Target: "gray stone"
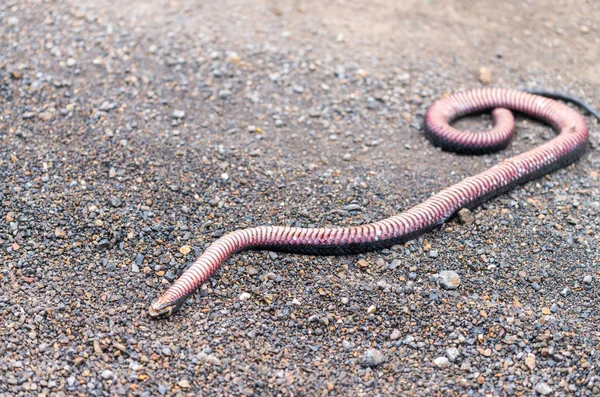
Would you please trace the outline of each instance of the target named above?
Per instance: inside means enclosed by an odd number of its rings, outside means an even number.
[[[362,359],[362,365],[366,367],[376,367],[380,365],[385,362],[386,358],[385,357],[379,350],[375,349],[369,349],[364,355]]]
[[[436,357],[438,358],[434,359],[434,363],[438,368],[442,369],[446,368],[450,366],[450,363],[447,357],[442,357]]]
[[[172,117],[175,119],[181,119],[185,117],[185,111],[181,110],[175,110],[174,112],[173,110]]]
[[[462,208],[458,213],[458,217],[461,224],[466,225],[472,224],[474,221],[474,217],[472,213],[469,209],[466,208]]]
[[[543,395],[547,395],[551,394],[553,390],[552,389],[549,385],[543,382],[540,382],[535,385],[535,389],[539,394]]]
[[[455,362],[459,356],[460,354],[459,350],[457,348],[453,347],[452,348],[448,348],[446,351],[446,355],[451,362]]]
[[[441,287],[447,289],[452,290],[457,289],[461,282],[460,276],[456,272],[452,271],[440,271],[438,281]]]
[[[113,372],[107,369],[107,370],[102,371],[101,376],[104,379],[109,379],[113,378],[114,375]]]

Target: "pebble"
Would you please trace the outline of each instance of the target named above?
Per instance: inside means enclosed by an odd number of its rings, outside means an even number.
[[[542,395],[548,395],[552,393],[554,391],[553,390],[547,383],[543,382],[540,382],[535,385],[535,391]]]
[[[242,301],[248,300],[251,296],[251,294],[250,293],[244,292],[245,293],[241,293],[238,297],[239,300]]]
[[[165,395],[167,392],[169,390],[167,385],[162,383],[158,385],[158,390],[161,395]]]
[[[110,199],[110,205],[113,207],[117,208],[121,206],[122,205],[122,201],[119,198],[113,197],[111,198]]]
[[[593,281],[593,277],[591,275],[587,275],[583,278],[583,282],[588,285],[591,285]]]
[[[368,349],[363,356],[362,361],[362,365],[366,367],[376,367],[382,364],[386,361],[386,357],[377,349]]]
[[[392,340],[396,340],[400,338],[401,336],[401,331],[397,329],[394,329],[390,335],[390,339]]]
[[[441,287],[449,290],[453,290],[457,288],[461,284],[461,280],[459,276],[456,272],[452,271],[440,271],[438,281]]]
[[[481,67],[479,73],[479,78],[481,82],[485,85],[489,84],[491,82],[492,78],[492,74],[491,70],[486,67]]]
[[[58,228],[56,228],[55,231],[55,235],[58,239],[59,238],[63,239],[67,237],[67,234],[64,229]]]
[[[446,355],[451,362],[455,362],[460,355],[460,353],[458,349],[454,347],[452,347],[447,349],[446,350]]]
[[[442,357],[436,357],[438,358],[434,359],[434,363],[437,367],[441,369],[448,368],[450,365],[449,359],[446,357]]]
[[[346,352],[351,351],[353,349],[354,345],[350,342],[346,340],[343,340],[342,343],[343,350]]]
[[[103,372],[102,370],[101,377],[104,379],[109,379],[113,378],[114,375],[112,371],[108,370],[104,370]]]
[[[181,110],[175,110],[174,112],[173,110],[172,117],[175,119],[183,119],[185,116],[185,111]]]
[[[247,266],[246,269],[247,274],[252,276],[258,274],[258,269],[252,266]]]
[[[371,305],[367,310],[367,311],[368,314],[372,314],[376,312],[377,308],[375,305]]]
[[[462,208],[458,213],[459,222],[464,225],[469,225],[473,223],[474,221],[474,216],[472,212],[468,209],[466,208]]]
[[[135,260],[135,264],[138,266],[140,266],[142,265],[145,258],[145,256],[140,253],[137,253],[136,256]]]
[[[431,250],[429,253],[429,257],[433,258],[437,258],[439,255],[437,250]]]
[[[189,381],[187,379],[183,379],[179,381],[178,384],[181,388],[189,388],[191,386]]]

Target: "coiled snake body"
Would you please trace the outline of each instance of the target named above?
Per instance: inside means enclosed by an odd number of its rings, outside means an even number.
[[[306,228],[263,226],[234,231],[218,239],[190,266],[170,288],[150,305],[149,314],[153,317],[171,314],[179,308],[190,294],[203,282],[232,254],[247,249],[268,250],[315,255],[342,255],[378,250],[409,240],[443,223],[462,208],[472,208],[516,186],[565,166],[579,158],[586,151],[588,139],[588,128],[582,116],[570,107],[545,97],[515,90],[496,88],[483,88],[452,95],[435,102],[426,113],[424,130],[429,140],[443,149],[463,153],[489,153],[503,148],[509,143],[514,127],[514,118],[509,109],[517,111],[547,123],[559,133],[555,138],[531,150],[503,161],[480,173],[443,190],[417,205],[399,214],[374,223],[352,227],[328,228]],[[486,132],[462,132],[448,125],[453,120],[471,113],[493,109],[493,128]],[[598,115],[575,98],[544,92],[543,95],[572,101],[582,105],[600,119]]]

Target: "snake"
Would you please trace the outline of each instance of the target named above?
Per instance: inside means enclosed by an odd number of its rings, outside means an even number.
[[[243,250],[263,250],[310,255],[349,255],[384,249],[413,239],[447,221],[463,208],[473,209],[488,200],[520,185],[573,163],[585,153],[588,145],[588,128],[582,114],[556,99],[574,103],[584,108],[600,121],[600,115],[579,99],[565,94],[546,91],[528,92],[505,88],[486,87],[460,92],[443,97],[431,105],[424,116],[424,134],[433,144],[446,151],[470,154],[491,153],[505,148],[510,142],[515,126],[514,111],[541,121],[551,126],[558,133],[552,139],[528,151],[499,161],[488,169],[444,189],[401,213],[376,222],[356,226],[311,228],[272,226],[260,226],[232,231],[215,240],[180,277],[161,295],[151,303],[148,312],[152,318],[168,316],[179,310],[188,297],[223,263],[232,255]],[[458,130],[450,125],[454,120],[470,114],[492,110],[492,128],[484,132]]]

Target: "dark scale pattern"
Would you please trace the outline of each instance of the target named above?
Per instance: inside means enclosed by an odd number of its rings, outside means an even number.
[[[151,316],[169,315],[231,255],[244,249],[264,249],[295,253],[318,255],[344,255],[381,249],[409,240],[441,224],[462,208],[471,208],[520,184],[565,166],[580,157],[587,148],[588,131],[585,121],[576,111],[551,99],[514,90],[497,88],[483,88],[449,96],[434,103],[425,116],[425,134],[432,142],[446,150],[467,153],[487,153],[507,147],[514,129],[514,119],[509,109],[528,115],[551,125],[559,134],[552,140],[527,152],[505,160],[481,173],[463,180],[402,213],[374,223],[355,227],[339,228],[325,228],[259,227],[235,231],[222,237],[212,244],[180,278],[162,295],[151,304],[150,311]],[[466,114],[493,109],[493,128],[486,132],[465,132],[452,128],[449,123]]]

